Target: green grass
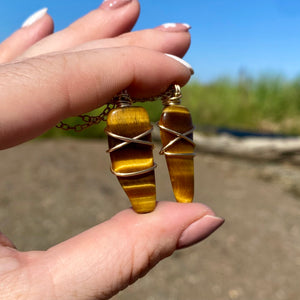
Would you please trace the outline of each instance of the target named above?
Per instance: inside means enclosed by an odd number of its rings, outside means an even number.
[[[300,77],[290,81],[281,76],[269,75],[263,75],[256,79],[246,78],[242,80],[234,81],[225,77],[209,84],[202,84],[198,82],[191,82],[188,86],[183,89],[184,99],[183,103],[190,109],[196,125],[226,126],[225,127],[266,132],[292,134],[300,134]]]
[[[197,81],[190,82],[182,91],[183,95],[182,104],[188,107],[191,112],[195,126],[221,126],[238,129],[253,130],[262,132],[266,132],[290,134],[300,134],[300,77],[290,80],[285,79],[283,76],[278,75],[266,74],[255,79],[244,76],[237,80],[233,80],[228,77],[224,77],[208,84],[204,84]],[[43,136],[45,137],[73,136],[85,138],[96,138],[105,136],[103,131],[106,123],[102,122],[102,124],[93,126],[79,133],[57,129],[52,129]],[[162,104],[159,101],[142,104],[148,111],[152,122],[158,121],[162,110]],[[69,119],[68,123],[73,124],[78,123],[79,119]],[[96,110],[92,114],[99,114],[100,110]]]

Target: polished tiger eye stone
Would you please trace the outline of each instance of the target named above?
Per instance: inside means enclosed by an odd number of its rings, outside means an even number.
[[[107,125],[106,130],[120,136],[133,138],[143,133],[152,128],[147,111],[141,107],[129,106],[131,107],[122,107],[111,110],[107,118]],[[131,202],[133,209],[139,213],[144,213],[151,212],[156,207],[156,191],[154,170],[153,170],[144,174],[132,176],[117,176],[121,185]],[[135,143],[132,142],[110,153],[112,171],[113,170],[118,173],[130,173],[145,170],[154,166],[152,146]],[[110,149],[125,142],[117,138],[112,137],[108,135],[108,141]],[[140,140],[151,142],[151,132],[145,136],[140,138]]]
[[[194,168],[193,155],[181,155],[176,156],[168,155],[168,153],[174,154],[187,153],[194,154],[194,145],[182,138],[181,138],[165,150],[165,155],[173,190],[177,202],[188,203],[193,201],[194,193]],[[171,105],[164,108],[159,124],[180,133],[184,133],[187,132],[193,128],[190,112],[184,106],[178,105]],[[163,147],[176,138],[177,136],[162,129],[160,129],[161,140]],[[193,138],[193,134],[191,133],[186,137]]]

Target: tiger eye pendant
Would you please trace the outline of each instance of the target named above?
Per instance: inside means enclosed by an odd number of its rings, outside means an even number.
[[[107,117],[107,126],[105,130],[108,136],[109,151],[111,160],[111,170],[117,177],[122,187],[126,193],[131,203],[134,210],[139,213],[145,213],[153,211],[156,205],[156,191],[154,170],[156,166],[153,157],[153,145],[151,135],[152,128],[147,111],[143,107],[131,106],[131,101],[128,94],[120,94],[117,101],[117,108],[111,110]]]
[[[170,177],[175,198],[176,198],[177,202],[188,203],[193,201],[194,193],[194,161],[193,163],[195,143],[193,141],[193,126],[190,112],[184,106],[180,105],[181,95],[180,86],[175,84],[175,90],[173,95],[162,100],[165,107],[163,111],[158,125],[160,128],[161,139],[163,147],[159,153],[165,155]]]

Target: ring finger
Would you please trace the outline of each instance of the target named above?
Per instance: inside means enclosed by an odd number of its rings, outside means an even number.
[[[21,58],[25,58],[52,52],[61,51],[69,49],[92,40],[114,37],[131,30],[138,18],[139,14],[139,4],[138,0],[104,0],[100,7],[92,11],[83,17],[79,19],[66,28],[43,39],[34,45],[19,57]]]

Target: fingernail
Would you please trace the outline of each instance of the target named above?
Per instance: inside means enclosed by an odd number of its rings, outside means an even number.
[[[25,20],[21,27],[24,28],[22,27],[27,27],[31,25],[40,19],[47,13],[48,9],[49,8],[44,8],[42,9],[41,9],[30,16]]]
[[[163,31],[172,32],[185,32],[189,31],[190,28],[191,30],[191,26],[189,24],[185,23],[165,23],[155,28],[155,29]]]
[[[192,75],[194,74],[194,71],[191,65],[182,59],[174,55],[168,54],[164,54],[167,56],[179,62],[189,69]]]
[[[104,0],[100,7],[100,8],[105,10],[116,9],[126,5],[127,4],[133,1],[131,0]]]
[[[205,216],[191,224],[189,227],[184,230],[179,239],[177,245],[177,249],[185,248],[195,244],[206,238],[211,234],[224,223],[224,219],[215,216],[209,215],[205,215]]]

